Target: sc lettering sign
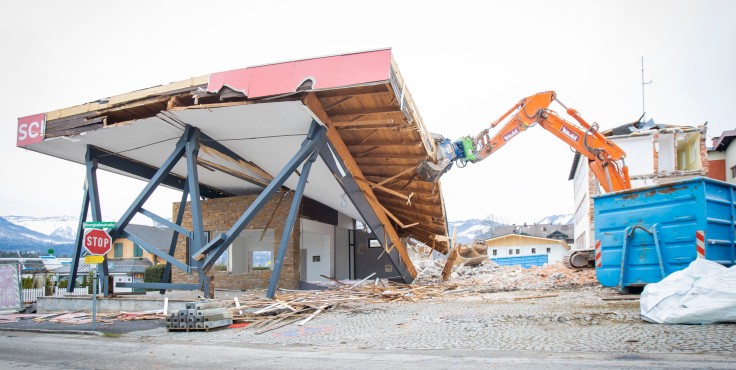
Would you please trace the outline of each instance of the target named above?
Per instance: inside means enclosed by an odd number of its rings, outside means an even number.
[[[18,118],[17,139],[17,146],[20,147],[25,146],[43,141],[45,130],[45,113],[44,113]]]

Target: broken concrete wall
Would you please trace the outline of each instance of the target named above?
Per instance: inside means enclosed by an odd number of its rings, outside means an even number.
[[[665,128],[636,132],[629,135],[610,136],[610,140],[614,142],[626,152],[625,162],[629,169],[632,188],[660,185],[695,176],[706,176],[709,167],[706,143],[706,127],[666,126]],[[593,249],[594,243],[593,202],[592,198],[602,192],[598,182],[589,170],[587,160],[580,160],[574,176],[575,241],[573,249]],[[587,178],[588,186],[583,186]]]

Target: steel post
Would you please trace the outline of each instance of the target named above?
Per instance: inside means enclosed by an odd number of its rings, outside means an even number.
[[[176,218],[175,222],[177,225],[181,225],[183,218],[184,213],[186,206],[186,202],[188,195],[188,186],[189,185],[185,184],[182,194],[182,196]],[[174,256],[175,254],[176,246],[178,238],[177,231],[173,229],[172,233],[172,237],[169,248],[169,255]],[[171,283],[171,263],[167,261],[166,266],[164,270],[161,282],[164,283]],[[165,289],[161,289],[159,294],[165,294]],[[191,234],[186,236],[190,238]],[[186,262],[189,264],[189,261]]]
[[[210,267],[262,208],[273,195],[296,169],[303,162],[322,144],[325,135],[326,129],[314,121],[308,135],[303,142],[300,149],[282,169],[279,173],[259,195],[256,199],[227,232],[216,237],[205,246],[191,255],[194,256],[204,255],[204,262],[201,266],[202,270],[206,270]]]
[[[266,296],[270,299],[274,298],[275,293],[283,266],[286,253],[296,219],[298,215],[299,207],[312,165],[318,156],[320,148],[317,148],[303,165],[299,181],[297,185],[281,238],[277,255]]]
[[[193,128],[188,125],[177,143],[175,148],[164,163],[161,166],[145,187],[117,223],[115,229],[111,234],[113,240],[121,233],[147,200],[170,172],[184,154],[187,141]]]

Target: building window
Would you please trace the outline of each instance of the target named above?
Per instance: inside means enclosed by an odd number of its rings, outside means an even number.
[[[732,166],[730,170],[731,170],[731,176],[732,178],[736,178],[736,166]]]
[[[536,254],[536,248],[532,248],[531,251],[532,254]]]
[[[516,249],[515,252],[518,256],[520,253],[520,249]]]
[[[143,256],[143,252],[141,247],[139,245],[135,244],[134,245],[134,251],[133,256],[136,257],[141,257]]]
[[[547,248],[546,249],[546,253],[549,254],[551,253],[551,248],[549,247]]]
[[[497,250],[495,249],[492,250],[492,255],[496,256],[497,254]]]
[[[114,246],[114,258],[122,258],[123,254],[123,244],[121,243],[115,243]]]
[[[272,264],[272,251],[252,251],[252,270],[271,270]],[[317,258],[316,262],[319,262],[319,256],[313,256]]]
[[[508,252],[509,255],[513,255],[513,249],[509,249]]]

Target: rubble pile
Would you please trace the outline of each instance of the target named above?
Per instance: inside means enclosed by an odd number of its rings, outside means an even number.
[[[558,263],[524,269],[519,266],[500,266],[491,260],[475,266],[470,266],[461,264],[455,267],[448,281],[459,286],[471,287],[475,290],[485,292],[524,290],[546,290],[587,286],[598,284],[594,269],[579,269],[575,270],[565,267],[562,263]],[[446,260],[422,260],[414,262],[418,272],[414,285],[436,284],[442,281],[441,273]]]

